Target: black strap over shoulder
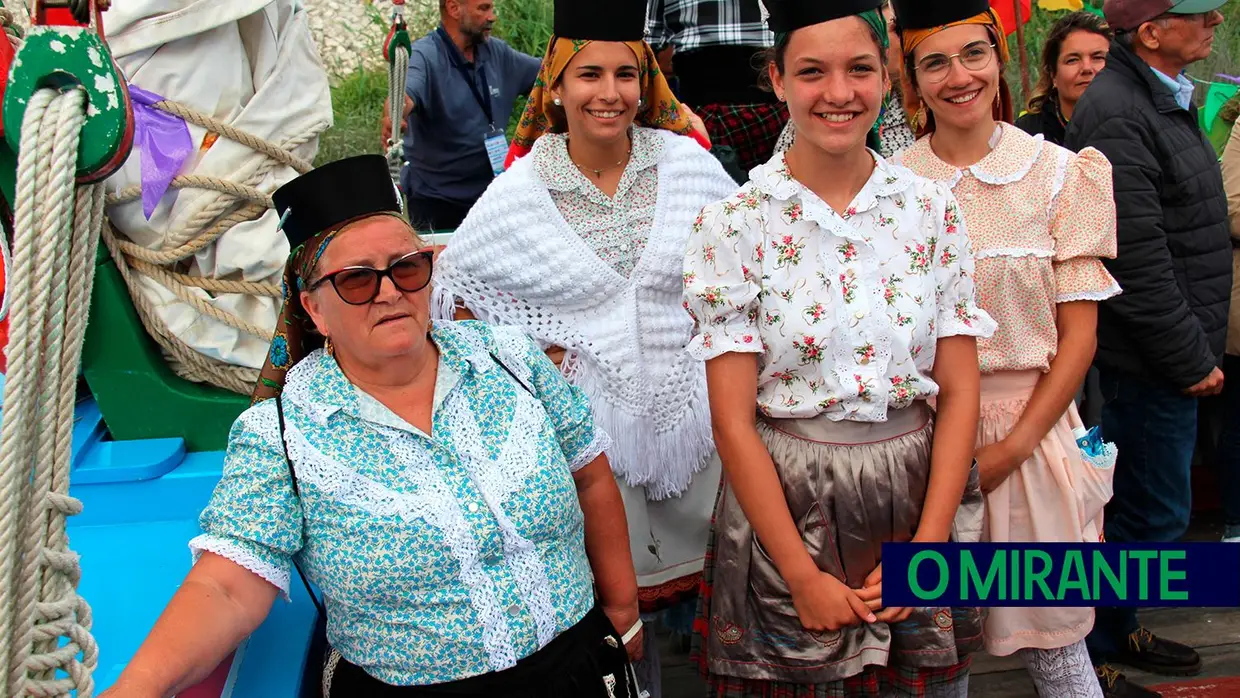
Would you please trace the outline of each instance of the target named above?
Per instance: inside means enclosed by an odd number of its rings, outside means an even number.
[[[289,455],[285,433],[285,421],[281,395],[277,394],[275,398],[278,417],[280,440],[290,478],[292,488],[295,495],[300,499],[300,494],[295,470]],[[322,619],[326,619],[326,608],[316,595],[298,561],[293,557],[293,564],[319,614]]]

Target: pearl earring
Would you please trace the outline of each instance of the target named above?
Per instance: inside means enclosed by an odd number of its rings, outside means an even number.
[[[644,105],[644,99],[640,98],[639,98],[637,102],[637,106],[640,110]]]
[[[562,106],[562,102],[560,98],[557,97],[553,99],[553,104],[557,106]]]

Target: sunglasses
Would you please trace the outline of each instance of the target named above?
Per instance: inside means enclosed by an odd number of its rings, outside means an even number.
[[[398,259],[387,268],[381,270],[363,266],[347,267],[325,275],[310,285],[307,290],[312,291],[330,282],[340,299],[351,305],[365,305],[371,303],[379,295],[383,278],[390,278],[396,289],[408,293],[420,291],[428,285],[431,279],[433,266],[433,251],[425,250],[408,254]]]

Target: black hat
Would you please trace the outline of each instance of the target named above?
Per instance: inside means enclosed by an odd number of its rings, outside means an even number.
[[[932,29],[956,22],[965,20],[988,11],[990,7],[989,0],[892,0],[896,21],[901,30],[909,30]]]
[[[277,211],[283,219],[282,228],[293,249],[323,231],[334,229],[347,222],[379,213],[401,213],[400,199],[390,175],[386,158],[381,155],[363,155],[327,163],[289,182],[274,192],[273,198]]]
[[[606,0],[602,2],[595,0],[556,0],[554,10],[554,34],[561,38],[589,41],[612,41],[619,42],[644,40],[646,32],[647,4],[645,0]]]
[[[787,33],[806,27],[880,8],[883,4],[883,0],[763,0],[769,13],[768,26],[771,31],[778,33]]]

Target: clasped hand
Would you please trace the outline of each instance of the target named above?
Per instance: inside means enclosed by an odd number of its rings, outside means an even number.
[[[812,632],[832,631],[862,623],[897,623],[909,618],[912,608],[884,608],[882,598],[882,568],[880,564],[866,579],[862,588],[852,589],[829,573],[820,572],[796,586],[792,591],[793,602],[803,627]]]

